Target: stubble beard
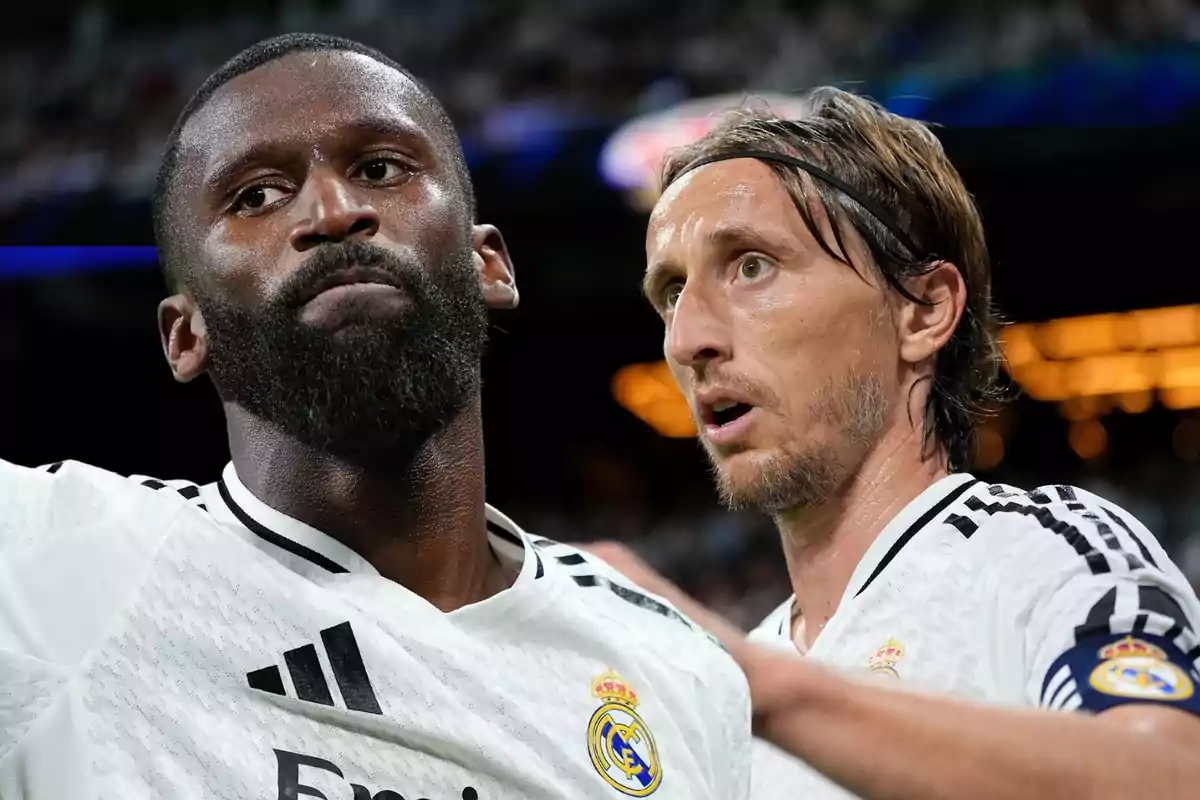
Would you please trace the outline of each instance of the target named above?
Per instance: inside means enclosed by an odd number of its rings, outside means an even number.
[[[834,380],[816,394],[811,403],[810,416],[814,423],[838,430],[838,445],[808,442],[787,445],[762,459],[761,465],[750,478],[736,478],[723,468],[720,459],[705,445],[720,500],[729,510],[754,510],[773,516],[803,511],[824,505],[840,493],[881,437],[891,408],[881,380],[875,373],[862,373]]]

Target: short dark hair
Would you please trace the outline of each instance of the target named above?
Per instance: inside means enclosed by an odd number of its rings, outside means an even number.
[[[991,303],[991,267],[978,208],[933,132],[921,122],[894,114],[869,99],[831,87],[820,87],[807,94],[807,112],[799,119],[783,119],[762,110],[737,110],[698,142],[670,153],[663,165],[661,185],[664,189],[701,159],[758,149],[797,157],[813,163],[854,188],[877,207],[887,210],[894,222],[922,252],[913,253],[857,201],[819,179],[810,179],[793,166],[764,160],[785,185],[799,214],[826,254],[848,263],[822,236],[814,209],[823,206],[833,220],[848,224],[868,246],[873,267],[892,289],[910,300],[916,300],[905,286],[905,279],[928,272],[941,260],[957,266],[967,287],[966,308],[952,337],[937,355],[924,421],[924,445],[944,447],[951,469],[967,469],[973,458],[979,419],[1006,396],[999,382],[1002,357],[997,337],[998,318]],[[833,224],[833,235],[841,253],[847,253],[838,224]]]
[[[184,107],[169,136],[157,174],[152,197],[154,233],[166,282],[173,291],[183,287],[187,277],[177,263],[177,255],[174,251],[174,224],[170,212],[170,198],[178,167],[180,137],[187,123],[211,98],[226,83],[257,68],[294,53],[304,52],[337,51],[363,55],[395,70],[412,82],[422,94],[439,130],[449,144],[468,217],[473,219],[475,214],[474,189],[456,129],[445,108],[432,91],[410,72],[379,51],[350,39],[322,34],[290,33],[263,40],[240,52],[207,78]]]

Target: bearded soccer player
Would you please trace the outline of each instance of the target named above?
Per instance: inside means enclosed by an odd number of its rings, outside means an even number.
[[[159,248],[177,292],[158,309],[163,346],[178,381],[210,375],[224,405],[232,462],[212,485],[127,479],[74,461],[30,471],[0,462],[0,797],[21,798],[173,797],[482,800],[582,797],[744,798],[750,763],[749,698],[744,677],[711,637],[589,556],[523,532],[485,502],[479,367],[490,308],[514,307],[518,297],[505,244],[496,228],[474,223],[472,189],[455,132],[438,101],[406,72],[379,53],[345,40],[294,34],[258,44],[233,59],[204,84],[182,114],[160,174],[156,208]]]
[[[1068,485],[1026,490],[979,481],[967,472],[978,414],[993,396],[999,361],[990,305],[989,266],[980,218],[955,169],[928,128],[845,92],[825,89],[811,94],[811,113],[797,122],[741,113],[696,144],[670,156],[647,238],[645,293],[665,323],[665,356],[691,407],[725,503],[773,515],[781,534],[794,594],[746,640],[615,545],[595,549],[640,583],[683,604],[724,640],[749,676],[758,734],[794,757],[766,744],[756,754],[752,794],[755,800],[857,796],[868,798],[1183,798],[1200,793],[1200,697],[1196,692],[1200,606],[1191,588],[1146,527],[1109,501]]]

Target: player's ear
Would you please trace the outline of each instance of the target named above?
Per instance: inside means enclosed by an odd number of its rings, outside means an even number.
[[[486,303],[489,308],[512,309],[518,305],[519,298],[512,261],[502,234],[494,225],[475,225],[473,229],[473,246],[475,253],[475,262],[480,274],[480,278]]]
[[[922,300],[921,305],[904,299],[897,315],[901,359],[910,364],[917,364],[931,357],[949,341],[957,327],[966,307],[967,295],[965,283],[957,266],[948,261],[941,261],[925,274],[904,280],[912,295]]]
[[[191,298],[183,294],[177,294],[164,299],[158,307],[158,325],[164,353],[177,381],[186,383],[203,374],[207,365],[207,343],[205,323],[199,309]]]

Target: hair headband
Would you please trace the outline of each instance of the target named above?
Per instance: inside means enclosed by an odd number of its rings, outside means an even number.
[[[780,163],[797,167],[831,185],[858,203],[881,224],[903,245],[917,258],[922,251],[917,247],[886,210],[867,198],[860,192],[827,171],[807,161],[786,154],[763,150],[745,149],[718,155],[704,157],[692,163],[680,173],[680,176],[701,166],[722,161],[743,158],[751,158],[763,161]]]

